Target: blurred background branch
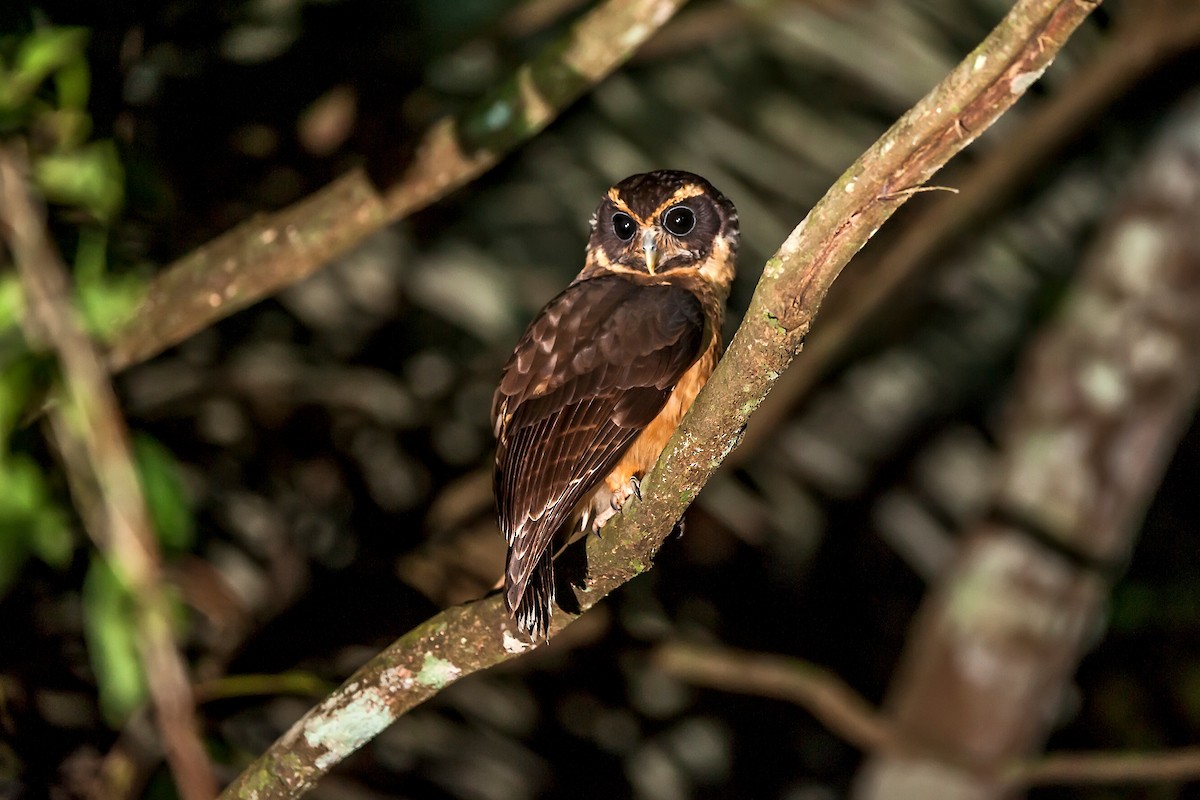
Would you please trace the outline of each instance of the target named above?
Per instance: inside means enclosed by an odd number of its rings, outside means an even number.
[[[424,136],[399,180],[378,190],[364,170],[355,170],[291,207],[251,219],[166,268],[147,287],[146,296],[109,342],[109,369],[120,370],[152,356],[233,313],[303,279],[383,227],[429,205],[478,176],[523,141],[535,136],[568,105],[622,64],[637,48],[667,22],[686,0],[607,0],[583,17],[572,28],[461,117],[440,119]]]
[[[710,645],[706,646],[680,642],[668,642],[659,646],[652,655],[652,664],[669,675],[695,685],[783,700],[803,707],[828,728],[854,746],[865,751],[901,754],[926,751],[919,742],[905,736],[890,719],[879,713],[861,696],[834,674],[810,662],[758,653],[742,652]],[[926,757],[938,760],[941,754],[924,752]]]
[[[801,706],[844,740],[876,757],[923,760],[939,769],[968,775],[1002,787],[1007,793],[1040,785],[1067,784],[1121,784],[1185,782],[1200,779],[1200,748],[1192,747],[1153,752],[1128,753],[1119,751],[1083,753],[1057,752],[1001,765],[973,762],[960,753],[940,750],[875,708],[834,674],[814,664],[799,659],[744,652],[711,645],[670,642],[662,645],[653,653],[652,664],[669,675],[695,685],[782,700]],[[912,792],[895,797],[917,796]]]
[[[161,558],[130,449],[129,434],[100,356],[81,326],[71,300],[67,272],[46,235],[45,221],[29,188],[29,163],[15,144],[0,149],[0,226],[21,280],[27,312],[23,323],[29,343],[53,352],[61,372],[62,398],[50,411],[53,430],[81,517],[115,580],[128,593],[135,610],[138,648],[166,755],[184,800],[207,800],[216,795],[216,783],[200,738],[186,664],[175,642],[174,612],[163,579]]]

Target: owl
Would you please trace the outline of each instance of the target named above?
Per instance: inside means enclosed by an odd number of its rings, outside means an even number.
[[[497,444],[493,482],[500,527],[508,544],[503,590],[506,605],[518,627],[534,639],[547,636],[555,598],[554,559],[572,538],[601,528],[632,496],[640,496],[640,483],[714,369],[722,350],[721,329],[725,304],[735,272],[739,230],[735,206],[705,179],[689,172],[663,170],[630,176],[609,189],[593,215],[584,268],[565,290],[547,304],[530,323],[503,368],[491,408]]]

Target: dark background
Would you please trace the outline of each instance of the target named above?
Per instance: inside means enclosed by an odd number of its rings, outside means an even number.
[[[500,365],[531,315],[581,268],[588,215],[608,185],[630,173],[665,166],[701,172],[739,205],[744,242],[728,331],[734,330],[764,261],[846,166],[981,39],[1007,6],[993,0],[882,0],[874,2],[693,3],[625,67],[494,170],[434,206],[379,234],[318,274],[119,377],[117,383],[130,424],[163,442],[181,463],[199,538],[171,567],[190,613],[189,653],[199,677],[300,671],[336,684],[365,658],[443,606],[481,596],[499,576],[503,548],[491,517],[489,401]],[[865,327],[757,449],[740,451],[690,511],[685,536],[667,542],[653,570],[624,587],[547,649],[463,681],[405,717],[324,781],[314,798],[726,797],[822,800],[846,793],[861,756],[796,707],[688,687],[647,667],[650,648],[671,635],[802,657],[826,666],[874,702],[882,698],[924,588],[982,501],[994,463],[994,437],[1017,358],[1070,282],[1082,254],[1166,112],[1197,80],[1196,49],[1168,61],[1067,137],[1067,146],[969,236],[951,246]],[[464,109],[565,28],[583,2],[186,1],[162,3],[17,3],[0,12],[0,30],[19,30],[35,18],[90,28],[95,133],[117,140],[128,175],[127,207],[110,248],[122,269],[147,275],[254,213],[296,201],[356,164],[384,182],[403,167],[419,132],[440,116]],[[1084,661],[1050,748],[1153,748],[1194,743],[1200,733],[1200,557],[1195,540],[1199,432],[1189,431],[1147,516],[1134,559],[1114,587],[1106,634]],[[0,796],[69,798],[122,733],[103,722],[80,628],[79,588],[87,558],[81,551],[66,571],[31,561],[1,601]],[[207,740],[227,781],[316,699],[283,695],[219,700],[200,707]],[[937,182],[946,184],[1062,91],[1103,47],[1126,4],[1103,8],[1087,22],[1039,86]],[[919,196],[852,263],[829,305],[843,304],[923,201]],[[1189,797],[1182,786],[1151,789],[1039,789],[1039,798]],[[145,796],[171,797],[165,771],[155,771]]]

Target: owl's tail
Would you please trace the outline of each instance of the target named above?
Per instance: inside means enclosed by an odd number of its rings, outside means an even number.
[[[532,639],[548,638],[548,631],[555,595],[553,553],[548,547],[525,580],[514,581],[506,578],[505,597],[505,604],[520,629],[528,634]]]

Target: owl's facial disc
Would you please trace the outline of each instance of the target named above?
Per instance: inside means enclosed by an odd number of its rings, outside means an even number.
[[[610,189],[594,216],[590,246],[596,267],[658,276],[676,270],[703,270],[719,243],[721,253],[732,254],[737,242],[737,219],[732,204],[701,177],[685,172],[659,171],[629,177]]]

